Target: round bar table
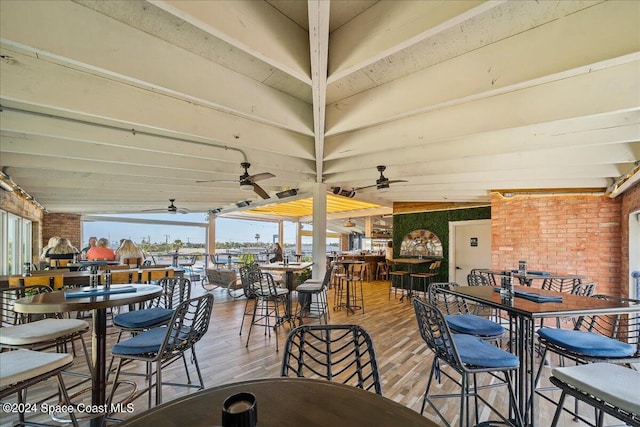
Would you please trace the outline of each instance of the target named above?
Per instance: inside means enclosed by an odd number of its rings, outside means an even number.
[[[73,292],[78,292],[79,289],[70,289],[65,292],[61,291],[44,293],[25,297],[15,301],[14,310],[21,313],[52,313],[78,311],[92,311],[92,405],[104,405],[106,401],[106,336],[107,332],[106,321],[108,308],[147,301],[161,295],[162,287],[154,285],[137,285],[112,285],[111,289],[115,291],[120,288],[135,286],[136,292],[119,293],[75,298],[66,298],[64,293]],[[102,426],[102,416],[91,420],[91,426]]]
[[[144,426],[163,427],[204,427],[221,426],[221,413],[223,401],[229,396],[241,392],[251,392],[256,396],[257,408],[257,426],[262,427],[388,427],[392,426],[413,427],[438,427],[436,423],[410,409],[380,395],[354,387],[328,381],[299,378],[270,378],[223,385],[208,389],[168,402],[136,415],[120,424],[123,427],[140,427]]]

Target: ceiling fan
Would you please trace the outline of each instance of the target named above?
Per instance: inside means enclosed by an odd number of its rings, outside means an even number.
[[[391,183],[409,182],[405,180],[390,180],[383,175],[386,168],[383,164],[376,167],[381,176],[376,180],[376,184],[357,188],[354,188],[353,191],[357,191],[365,189],[370,188],[376,187],[377,190],[382,190],[390,188],[389,187]]]
[[[247,161],[240,164],[244,168],[244,172],[239,178],[240,189],[245,190],[252,190],[262,198],[265,199],[269,199],[270,197],[268,193],[261,187],[255,182],[258,181],[274,177],[276,176],[271,173],[261,173],[253,175],[249,175],[248,169],[251,165]],[[212,182],[224,182],[235,183],[239,181],[227,180],[206,180],[204,181],[196,181],[197,183]]]
[[[169,199],[170,203],[170,205],[165,209],[156,209],[144,210],[141,212],[165,212],[165,211],[171,214],[181,213],[182,214],[186,214],[188,211],[188,209],[176,207],[174,203],[176,199]]]

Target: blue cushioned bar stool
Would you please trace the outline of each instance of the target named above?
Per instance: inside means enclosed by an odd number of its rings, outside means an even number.
[[[151,400],[152,390],[155,390],[155,405],[162,403],[162,370],[179,359],[185,360],[184,353],[191,349],[191,361],[195,366],[199,381],[199,385],[192,385],[186,364],[187,384],[170,383],[169,385],[204,388],[204,384],[195,351],[195,345],[207,332],[210,320],[213,303],[213,294],[206,294],[199,297],[187,300],[178,305],[167,325],[153,328],[138,334],[113,346],[112,355],[119,360],[115,375],[114,382],[117,386],[123,363],[129,360],[138,360],[146,363],[146,378],[149,386],[137,393],[133,399],[148,392],[149,406],[151,406]],[[108,403],[112,403],[117,387],[113,386],[111,392]]]
[[[470,313],[468,306],[465,300],[455,295],[450,294],[440,291],[443,289],[449,289],[459,286],[454,282],[449,283],[432,283],[429,290],[429,299],[430,303],[438,308],[445,314],[445,318],[451,330],[455,333],[474,335],[483,339],[490,340],[496,340],[502,337],[506,330],[499,324],[486,318]]]
[[[523,425],[523,421],[518,409],[511,377],[520,365],[516,356],[493,345],[476,336],[452,333],[444,314],[437,307],[414,298],[413,304],[421,336],[434,354],[432,366],[421,409],[422,414],[427,403],[446,424],[450,425],[432,400],[439,398],[460,397],[459,426],[469,426],[470,409],[469,400],[473,396],[475,409],[475,424],[479,423],[479,414],[478,401],[485,404],[505,422],[508,418],[499,413],[479,392],[485,389],[503,385],[507,386],[511,411],[517,425]],[[451,394],[429,394],[434,376],[439,379],[441,374],[460,385],[462,392]],[[500,380],[499,384],[492,381],[482,384],[482,378],[478,376],[484,372]],[[443,364],[447,365],[460,375],[460,380],[451,375]]]

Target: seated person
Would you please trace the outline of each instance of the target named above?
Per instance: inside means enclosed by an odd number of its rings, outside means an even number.
[[[88,260],[103,260],[112,261],[116,259],[116,255],[114,250],[109,247],[109,241],[105,238],[98,239],[96,247],[89,249],[86,256]]]
[[[97,239],[98,238],[93,236],[89,238],[88,244],[86,247],[82,248],[81,253],[83,259],[86,259],[86,254],[91,248],[96,247]]]
[[[275,256],[270,259],[270,263],[279,262],[283,261],[283,252],[282,248],[279,243],[276,242],[274,248],[274,255]]]
[[[124,259],[137,259],[137,264],[141,264],[144,259],[144,254],[142,250],[137,247],[133,241],[128,239],[124,239],[119,247],[116,251],[116,260],[120,260],[120,264],[124,264]]]
[[[70,242],[67,238],[59,237],[55,245],[47,250],[45,254],[45,258],[49,261],[52,267],[58,267],[62,264],[52,261],[57,260],[72,260],[79,252]]]
[[[47,256],[47,252],[55,246],[57,242],[60,238],[59,236],[54,236],[49,239],[49,240],[47,245],[43,247],[40,257],[40,261],[47,262],[48,262]]]

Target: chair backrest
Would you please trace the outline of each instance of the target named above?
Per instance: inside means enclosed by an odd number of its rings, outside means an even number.
[[[239,272],[242,285],[245,297],[251,299],[256,297],[256,291],[260,286],[261,278],[261,274],[260,270],[256,264],[252,265],[246,265],[239,268]]]
[[[489,280],[486,276],[477,273],[475,274],[472,273],[467,276],[467,284],[470,286],[490,286],[490,284]]]
[[[366,272],[366,268],[364,263],[354,263],[349,266],[348,273],[348,279],[351,280],[359,280],[357,281],[364,280],[364,279]]]
[[[463,298],[447,293],[440,291],[443,289],[450,289],[459,285],[453,281],[448,283],[432,283],[429,289],[429,303],[437,308],[446,314],[465,314],[469,313],[469,309],[466,300]]]
[[[204,295],[184,301],[177,306],[171,320],[168,324],[164,342],[160,348],[165,350],[158,353],[158,359],[169,357],[173,354],[181,353],[193,347],[206,333],[209,326],[212,310],[214,298],[212,294],[206,293]]]
[[[60,274],[51,274],[47,275],[27,276],[22,278],[22,283],[25,287],[29,287],[38,285],[47,286],[55,290],[61,290],[64,286],[64,276]]]
[[[261,297],[268,297],[275,298],[283,295],[278,293],[278,287],[276,282],[271,273],[265,272],[261,272],[259,276],[260,278],[258,283],[253,283],[255,295]]]
[[[52,290],[49,286],[39,285],[34,285],[29,287],[21,286],[0,289],[0,327],[14,326],[15,325],[39,319],[47,316],[39,315],[29,315],[15,312],[13,307],[16,300],[25,296],[30,295],[48,292]]]
[[[304,325],[293,329],[286,339],[284,355],[281,367],[281,376],[288,377],[324,378],[330,381],[338,382],[382,394],[382,389],[375,350],[371,337],[365,329],[357,325]]]
[[[543,280],[541,287],[542,289],[549,290],[557,292],[569,293],[573,293],[573,289],[582,282],[581,277],[566,276],[568,277],[548,277]]]
[[[450,330],[443,314],[437,307],[414,298],[413,303],[416,317],[420,333],[427,346],[434,352],[435,357],[444,361],[455,369],[459,369],[463,366],[461,361]]]
[[[493,272],[489,271],[491,270],[475,268],[470,271],[471,276],[472,275],[477,275],[482,276],[489,286],[497,286],[497,281]],[[470,286],[474,286],[472,284],[468,282],[469,287]]]
[[[150,269],[145,269],[141,270],[140,275],[140,280],[145,283],[149,283],[153,281],[157,281],[167,277],[174,277],[174,270],[170,269],[156,269],[152,268]]]
[[[130,267],[138,267],[142,265],[143,261],[144,260],[140,257],[132,257],[128,258],[123,258],[121,261],[123,265],[126,265]]]
[[[72,263],[72,259],[50,259],[50,266],[55,269],[67,267],[67,266],[71,261]]]
[[[327,270],[326,268],[324,279],[323,277],[322,288],[323,290],[328,288],[329,284],[330,284],[333,273],[334,266],[332,264]]]
[[[163,287],[163,293],[157,298],[153,300],[151,306],[171,309],[175,309],[181,303],[191,298],[191,281],[186,278],[172,277],[174,278],[164,278],[160,280],[158,284]]]
[[[118,270],[114,271],[111,271],[111,284],[124,284],[135,283],[139,281],[139,272],[136,270]],[[106,272],[102,274],[100,281],[103,285],[105,282],[105,278]]]
[[[576,284],[573,288],[571,292],[573,294],[583,296],[592,296],[595,292],[596,284],[593,282],[581,282],[583,283]]]
[[[640,314],[636,313],[626,314],[608,314],[581,316],[577,319],[574,329],[593,332],[623,341],[623,342],[636,345],[638,350],[636,354],[640,355]],[[640,300],[604,295],[594,295],[593,298],[601,299],[629,305],[636,306],[640,304]]]

